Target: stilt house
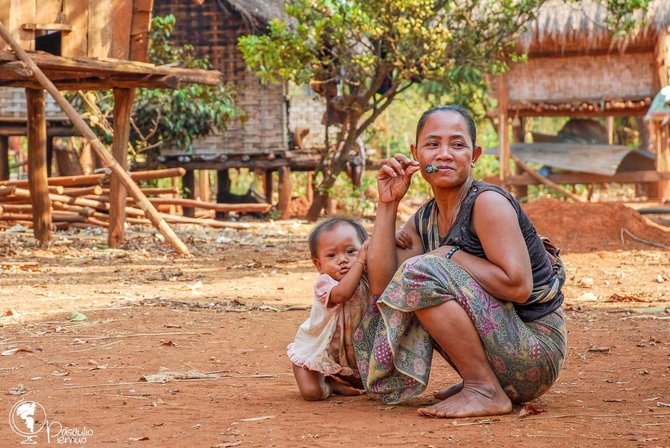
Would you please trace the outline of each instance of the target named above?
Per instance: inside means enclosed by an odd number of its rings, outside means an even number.
[[[269,199],[272,194],[272,172],[279,171],[279,209],[285,209],[290,193],[289,170],[314,170],[317,162],[317,150],[323,146],[324,132],[321,120],[326,104],[307,86],[290,86],[285,83],[275,84],[262,84],[254,73],[248,70],[237,46],[238,39],[241,35],[262,33],[274,18],[286,19],[283,0],[200,0],[196,1],[154,0],[154,15],[175,14],[176,23],[172,38],[176,43],[193,45],[200,56],[208,56],[215,69],[222,72],[226,81],[234,82],[238,90],[236,103],[245,114],[243,119],[232,124],[223,132],[193,142],[193,152],[188,154],[176,148],[161,148],[161,159],[167,166],[179,166],[187,169],[186,179],[193,182],[192,170],[218,170],[218,202],[230,201],[228,169],[244,167],[265,174],[265,194]]]
[[[654,134],[648,144],[643,137],[641,151],[631,156],[631,148],[609,145],[547,143],[536,141],[532,144],[524,144],[525,122],[528,117],[555,116],[586,118],[607,118],[611,144],[613,116],[642,117],[647,111],[655,94],[667,83],[670,64],[668,41],[668,27],[670,23],[670,0],[653,0],[640,26],[625,36],[613,36],[606,27],[606,11],[601,3],[590,0],[574,2],[550,0],[542,8],[539,15],[519,42],[519,50],[528,53],[528,62],[512,63],[509,71],[494,80],[494,94],[498,102],[497,117],[499,121],[501,181],[505,185],[522,186],[538,182],[527,173],[512,175],[509,160],[514,156],[524,161],[555,166],[571,171],[547,176],[551,181],[561,184],[618,182],[649,184],[649,196],[659,195],[656,186],[668,174],[659,172],[653,154],[645,151],[653,147]],[[510,123],[514,142],[510,142]]]
[[[28,137],[28,180],[35,236],[42,244],[50,241],[52,225],[52,209],[46,165],[48,141],[46,111],[52,111],[60,120],[64,115],[56,108],[47,109],[44,92],[45,82],[35,75],[15,52],[7,51],[11,40],[28,52],[28,56],[58,90],[114,90],[114,141],[111,149],[120,168],[112,177],[109,219],[109,245],[116,248],[123,240],[126,199],[126,191],[119,181],[128,181],[122,169],[127,169],[127,154],[131,107],[135,87],[178,88],[184,81],[213,85],[223,82],[219,72],[155,66],[146,62],[153,5],[153,0],[0,0],[0,19],[7,34],[5,39],[0,39],[0,87],[17,87],[25,89],[26,111],[0,109],[5,121],[0,127],[0,135],[7,136],[22,126]],[[154,211],[158,228],[163,232],[167,226],[149,202],[145,211],[148,217]],[[6,165],[6,140],[0,139],[0,165]],[[7,131],[7,121],[14,130]],[[83,126],[87,126],[71,111]],[[0,185],[7,185],[7,181],[1,181]]]

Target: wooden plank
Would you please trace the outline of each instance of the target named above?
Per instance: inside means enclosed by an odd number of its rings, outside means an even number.
[[[35,36],[34,32],[21,29],[21,24],[35,22],[35,0],[11,0],[10,12],[8,24],[9,33],[14,37],[24,50],[31,51],[35,49]]]
[[[72,26],[68,24],[52,23],[26,23],[21,26],[22,30],[35,31],[39,30],[42,31],[72,31]]]
[[[12,8],[12,0],[0,0],[0,21],[10,30],[10,16]],[[9,43],[2,41],[4,42],[0,42],[0,50],[5,50],[3,49],[9,48]]]
[[[153,0],[134,0],[131,27],[130,38],[129,59],[139,61],[147,61],[149,41],[149,34],[151,22],[153,4]]]
[[[74,186],[98,184],[104,182],[108,175],[104,174],[91,174],[89,175],[55,177],[49,178],[49,185]],[[130,172],[129,175],[132,180],[136,182],[142,180],[150,180],[184,175],[186,170],[180,167],[174,168]],[[12,180],[10,181],[0,181],[0,186],[5,186],[28,187],[27,180]]]
[[[112,4],[110,0],[88,0],[88,40],[87,55],[90,57],[103,58],[107,58],[111,56],[112,40],[112,24],[110,19],[112,11]]]
[[[65,57],[83,57],[87,55],[88,23],[88,0],[63,0],[63,10],[64,22],[72,26],[72,31],[63,34],[61,55]]]
[[[134,90],[130,89],[114,89],[114,132],[112,152],[113,156],[125,171],[128,167],[128,145],[130,129],[130,119],[134,94]],[[109,226],[108,241],[111,248],[119,248],[124,241],[125,207],[127,197],[127,193],[118,176],[113,174],[111,184]]]
[[[128,0],[112,0],[111,23],[112,21],[112,44],[111,57],[119,59],[129,59],[130,35],[132,16],[132,10],[133,2]]]
[[[37,4],[38,6],[36,9],[34,22],[37,24],[59,24],[60,22],[59,18],[61,11],[61,0],[38,0]]]
[[[51,238],[51,206],[49,198],[46,161],[46,141],[45,96],[43,90],[26,89],[28,124],[27,128],[28,136],[28,171],[31,203],[33,208],[33,221],[35,238],[42,244],[46,244]]]

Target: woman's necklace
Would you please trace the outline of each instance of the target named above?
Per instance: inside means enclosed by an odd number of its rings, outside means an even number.
[[[449,221],[448,220],[447,232],[444,236],[440,235],[440,240],[443,240],[447,236],[448,236],[455,221],[457,212],[459,210],[462,203],[466,195],[466,194],[470,187],[472,182],[472,177],[471,179],[469,176],[460,192],[459,197],[453,209],[452,209]]]

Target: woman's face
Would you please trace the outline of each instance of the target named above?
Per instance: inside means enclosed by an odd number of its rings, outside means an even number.
[[[474,162],[481,153],[481,147],[473,148],[472,141],[465,119],[457,112],[451,111],[436,111],[429,116],[417,139],[417,145],[411,147],[413,157],[420,163],[422,176],[434,187],[451,187],[459,185],[466,181]],[[426,173],[425,168],[429,165],[433,165],[439,169],[432,173]]]

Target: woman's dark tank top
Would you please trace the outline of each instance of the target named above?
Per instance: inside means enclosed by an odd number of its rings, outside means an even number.
[[[487,258],[480,241],[472,226],[472,213],[475,201],[479,194],[485,191],[494,191],[502,195],[510,202],[517,214],[519,225],[527,247],[531,263],[534,288],[549,284],[553,274],[552,260],[536,230],[519,204],[512,195],[500,187],[480,181],[473,181],[462,201],[459,213],[447,236],[441,239],[438,234],[436,221],[431,223],[430,217],[435,206],[435,198],[431,199],[420,208],[414,216],[417,231],[422,240],[424,253],[445,245],[456,245],[466,252],[481,258]],[[524,304],[514,304],[518,314],[523,321],[531,321],[544,316],[559,308],[563,300],[563,295],[560,291],[554,299],[544,303]]]

